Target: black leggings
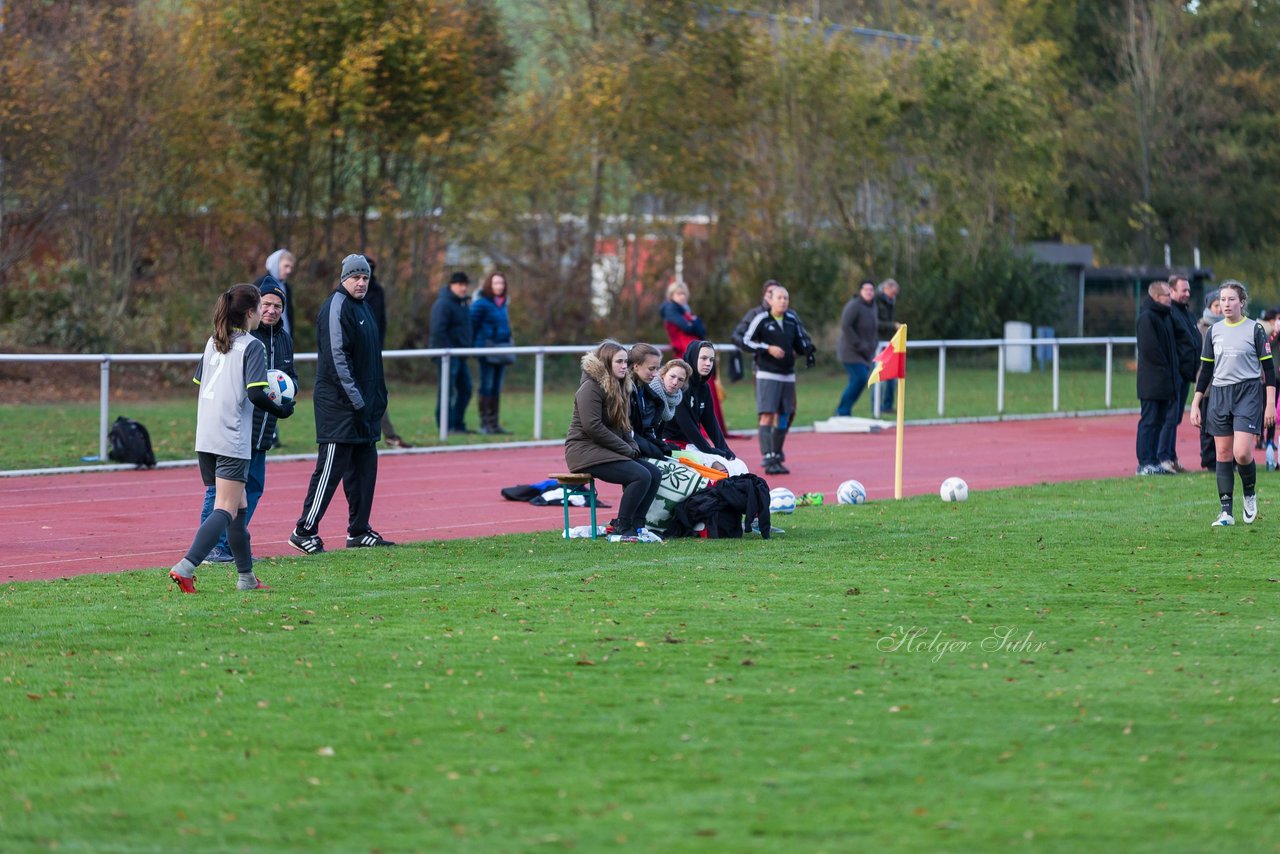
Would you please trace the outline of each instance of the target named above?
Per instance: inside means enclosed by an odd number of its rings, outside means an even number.
[[[618,515],[619,524],[627,529],[643,526],[649,507],[657,493],[661,480],[661,472],[655,465],[643,459],[600,464],[586,469],[594,477],[606,482],[623,485],[623,492]]]

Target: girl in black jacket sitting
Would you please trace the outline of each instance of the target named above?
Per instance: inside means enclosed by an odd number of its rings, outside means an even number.
[[[654,346],[644,343],[637,343],[629,350],[629,361],[633,386],[630,399],[630,416],[633,435],[643,457],[655,459],[664,459],[670,451],[661,440],[663,406],[664,402],[650,384],[658,377],[661,355]]]
[[[665,425],[663,435],[666,440],[685,446],[692,446],[704,453],[717,455],[732,460],[736,458],[715,418],[711,396],[714,392],[713,380],[716,369],[716,353],[714,345],[710,341],[698,340],[687,346],[683,359],[693,367],[681,404],[676,409],[675,417]]]

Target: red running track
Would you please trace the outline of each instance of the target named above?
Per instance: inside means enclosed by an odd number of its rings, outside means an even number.
[[[0,479],[0,579],[23,581],[172,565],[185,553],[198,522],[203,489],[195,466],[139,471],[34,476]],[[507,501],[499,494],[501,487],[544,480],[548,473],[566,470],[560,445],[431,453],[408,451],[382,453],[372,523],[377,530],[394,541],[421,541],[560,529],[562,509]],[[908,427],[905,434],[904,494],[933,492],[946,476],[962,476],[973,490],[1051,482],[1133,475],[1136,415]],[[894,435],[889,431],[876,434],[793,433],[787,444],[787,463],[793,474],[768,478],[773,486],[785,485],[796,493],[821,492],[833,499],[838,482],[852,477],[864,482],[871,500],[893,499]],[[267,490],[251,524],[254,554],[263,557],[297,553],[286,544],[315,464],[311,461],[269,461]],[[331,548],[343,547],[347,507],[339,489],[321,525],[320,534]],[[1184,423],[1180,438],[1180,459],[1198,463],[1198,446],[1190,423]],[[753,465],[758,464],[754,437],[736,439],[733,446]],[[620,488],[603,483],[601,497],[616,507]],[[575,524],[585,524],[586,510],[570,511]]]

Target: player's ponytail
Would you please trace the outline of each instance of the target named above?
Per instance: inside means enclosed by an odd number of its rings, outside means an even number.
[[[258,288],[251,284],[236,284],[219,296],[214,312],[213,319],[214,330],[213,337],[216,351],[224,354],[230,351],[234,330],[245,330],[247,316],[260,306],[261,295]]]

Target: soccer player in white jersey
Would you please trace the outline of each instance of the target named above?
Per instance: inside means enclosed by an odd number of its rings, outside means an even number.
[[[250,334],[261,322],[260,291],[252,284],[236,284],[219,297],[213,316],[214,333],[208,340],[193,380],[199,387],[195,448],[204,485],[215,487],[214,509],[200,526],[186,555],[168,573],[183,593],[195,593],[195,570],[225,532],[238,570],[237,590],[268,589],[254,574],[249,534],[246,527],[247,507],[245,484],[252,451],[252,415],[254,406],[284,420],[293,414],[294,402],[290,399],[278,405],[267,396],[266,353],[262,342]]]
[[[1233,279],[1222,284],[1219,299],[1223,319],[1212,325],[1204,337],[1201,366],[1191,410],[1192,424],[1198,428],[1201,423],[1200,400],[1208,390],[1208,405],[1204,420],[1206,432],[1214,437],[1220,513],[1212,525],[1218,527],[1234,525],[1234,474],[1239,471],[1242,489],[1243,522],[1250,525],[1257,517],[1255,442],[1263,427],[1274,425],[1277,377],[1267,334],[1261,324],[1245,315],[1248,295],[1244,285]]]

